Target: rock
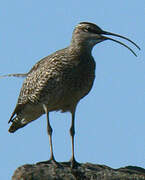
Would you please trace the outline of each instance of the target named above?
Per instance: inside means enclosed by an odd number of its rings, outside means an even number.
[[[131,166],[123,167],[125,168],[114,169],[104,165],[99,165],[88,163],[83,164],[79,164],[76,168],[72,169],[69,163],[64,162],[59,164],[61,165],[57,167],[53,164],[39,163],[30,165],[28,164],[22,166],[17,168],[15,171],[13,177],[12,175],[12,180],[145,180],[145,169],[139,167]]]

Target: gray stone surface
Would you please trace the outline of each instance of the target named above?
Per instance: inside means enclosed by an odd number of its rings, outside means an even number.
[[[80,164],[77,168],[71,169],[69,163],[61,163],[61,166],[57,167],[52,164],[48,164],[43,163],[39,164],[33,164],[31,165],[27,164],[20,167],[16,169],[12,178],[12,180],[145,180],[145,169],[138,167],[133,166],[129,166],[122,168],[117,169],[113,169],[107,166],[103,165],[97,165],[88,163],[82,164]]]

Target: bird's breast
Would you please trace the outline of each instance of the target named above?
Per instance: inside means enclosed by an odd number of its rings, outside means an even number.
[[[62,76],[62,86],[64,91],[63,94],[64,94],[61,100],[62,102],[66,102],[66,104],[76,103],[82,98],[88,94],[92,87],[94,81],[95,75],[95,63],[93,59],[86,60],[81,59],[81,61],[77,64],[73,66],[69,71],[68,68],[66,73],[65,70]]]

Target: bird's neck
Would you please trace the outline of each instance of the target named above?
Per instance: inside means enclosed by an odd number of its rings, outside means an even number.
[[[71,42],[71,43],[69,47],[69,51],[71,52],[75,52],[77,54],[81,54],[79,55],[84,54],[91,56],[92,49],[93,47],[88,46],[88,44],[87,43],[77,42]]]
[[[84,54],[91,55],[92,49],[94,45],[93,45],[86,40],[85,40],[79,36],[75,36],[75,38],[73,35],[71,43],[69,47],[70,52],[71,51],[74,51],[75,53]]]

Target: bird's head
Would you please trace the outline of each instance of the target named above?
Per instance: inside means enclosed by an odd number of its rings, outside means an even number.
[[[100,27],[92,23],[86,22],[80,22],[75,28],[73,33],[72,42],[78,43],[78,45],[81,44],[85,46],[87,46],[91,48],[98,43],[99,43],[105,40],[110,40],[120,44],[124,46],[130,50],[135,56],[137,56],[133,50],[129,47],[123,43],[119,41],[103,35],[107,35],[116,36],[122,38],[130,42],[134,45],[140,50],[140,47],[135,43],[131,40],[125,37],[118,34],[113,33],[102,30]]]

